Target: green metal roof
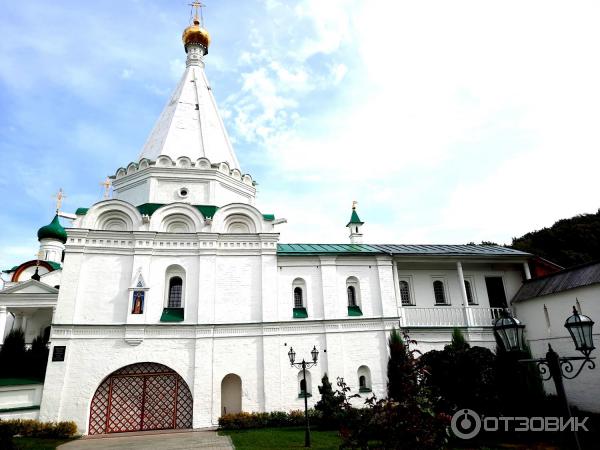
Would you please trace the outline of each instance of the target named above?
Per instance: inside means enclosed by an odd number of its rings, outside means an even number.
[[[151,203],[146,203],[136,207],[141,214],[150,216],[160,208],[166,205],[165,204]],[[212,218],[217,210],[218,210],[218,206],[208,205],[192,205],[202,213],[204,217],[208,218]],[[77,215],[86,215],[90,208],[78,208],[75,213]]]
[[[184,319],[184,308],[164,308],[160,320],[162,322],[182,322]]]
[[[361,221],[355,209],[353,207],[352,211],[351,218],[350,220],[346,226],[348,226],[352,224],[356,224],[361,225],[365,223]]]
[[[60,223],[58,215],[57,213],[51,223],[39,229],[37,234],[38,236],[38,240],[47,239],[53,239],[61,241],[64,244],[67,240],[67,234],[65,230]]]
[[[165,204],[151,203],[146,203],[136,207],[141,214],[151,216],[161,207],[165,206]],[[200,211],[205,218],[212,218],[216,212],[219,208],[217,206],[209,205],[191,205]],[[90,208],[78,208],[75,213],[77,215],[86,215]],[[267,221],[271,221],[275,220],[275,214],[263,214],[263,218]]]
[[[402,256],[420,255],[439,256],[517,256],[526,257],[531,254],[509,248],[500,246],[462,245],[408,245],[386,244],[278,244],[278,255],[327,255],[329,254],[340,255],[384,254]]]

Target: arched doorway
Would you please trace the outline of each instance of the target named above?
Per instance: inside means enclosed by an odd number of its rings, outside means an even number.
[[[193,399],[186,382],[174,371],[168,367],[157,363],[139,363],[126,366],[112,373],[101,383],[95,393],[90,406],[89,435],[146,430],[192,428]]]
[[[242,387],[241,378],[235,374],[228,374],[223,379],[221,385],[221,415],[229,414],[233,414],[241,412],[242,406],[242,401],[241,397],[242,393]]]

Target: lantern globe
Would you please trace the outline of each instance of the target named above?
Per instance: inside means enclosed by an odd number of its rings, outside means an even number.
[[[294,364],[295,358],[295,353],[292,347],[290,347],[290,349],[288,353],[288,356],[291,364]]]
[[[523,333],[525,326],[517,319],[511,316],[507,311],[503,311],[502,316],[495,321],[493,326],[494,332],[504,349],[509,352],[516,351],[524,351],[523,340]]]
[[[318,362],[317,361],[319,352],[318,351],[316,348],[316,346],[314,346],[312,351],[311,352],[312,358],[314,363]]]
[[[578,351],[582,352],[587,357],[594,349],[592,329],[594,324],[590,317],[579,313],[575,307],[573,307],[573,313],[565,322],[565,326],[568,330]]]

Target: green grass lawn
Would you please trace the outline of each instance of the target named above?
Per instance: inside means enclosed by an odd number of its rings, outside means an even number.
[[[280,449],[293,448],[304,448],[304,428],[270,428],[246,430],[237,430],[219,431],[219,435],[225,435],[230,436],[235,446],[236,450]],[[311,448],[323,450],[337,450],[341,442],[339,437],[337,431],[311,431]]]
[[[72,440],[74,439],[62,439],[40,438],[20,437],[22,438],[14,438],[14,442],[18,450],[54,450],[60,445]]]

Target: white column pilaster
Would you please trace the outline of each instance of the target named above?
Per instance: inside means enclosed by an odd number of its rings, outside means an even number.
[[[14,320],[13,324],[12,329],[16,330],[22,328],[22,324],[23,314],[21,313],[15,313]]]
[[[529,262],[524,262],[523,265],[525,275],[525,279],[528,280],[532,279],[531,278],[531,274],[530,269],[528,263]]]
[[[462,300],[462,305],[464,310],[465,324],[466,326],[470,326],[472,322],[471,313],[466,290],[463,270],[462,265],[460,261],[456,263],[458,278],[459,286],[461,294]]]
[[[7,310],[6,306],[0,306],[0,345],[2,345],[4,340],[4,336],[6,328],[7,318]]]

